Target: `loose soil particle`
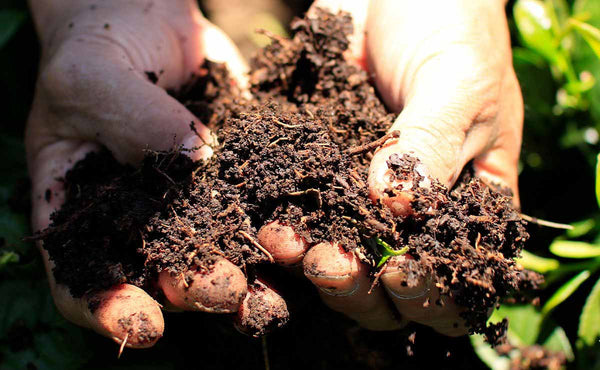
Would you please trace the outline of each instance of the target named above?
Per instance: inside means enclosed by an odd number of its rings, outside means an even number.
[[[396,116],[389,113],[369,83],[366,73],[342,59],[352,27],[350,16],[319,11],[314,19],[296,19],[292,24],[292,40],[272,36],[273,42],[254,57],[250,76],[252,99],[243,98],[223,66],[206,61],[190,85],[173,94],[217,134],[220,144],[208,162],[192,162],[178,147],[168,152],[148,152],[139,168],[118,164],[107,150],[89,154],[65,176],[66,204],[52,215],[52,226],[38,234],[56,265],[54,272],[57,282],[67,285],[76,297],[126,281],[159,296],[153,285],[159,272],[167,270],[175,274],[209,271],[216,260],[225,257],[252,276],[257,265],[269,263],[271,257],[259,248],[256,237],[259,228],[274,219],[292,226],[309,243],[336,242],[349,251],[355,251],[373,268],[379,260],[376,238],[398,249],[407,246],[411,261],[406,285],[414,284],[419,276],[430,276],[442,292],[466,308],[462,315],[472,332],[488,333],[492,343],[503,331],[485,324],[489,310],[510,292],[539,284],[539,276],[521,271],[514,262],[528,237],[518,212],[512,207],[510,194],[490,188],[466,169],[453,189],[448,189],[430,178],[431,188],[417,187],[422,177],[415,169],[419,161],[409,155],[392,155],[387,163],[396,180],[412,182],[415,195],[413,217],[394,217],[386,207],[369,200],[366,182],[374,142],[384,136]],[[390,189],[391,196],[400,189]]]

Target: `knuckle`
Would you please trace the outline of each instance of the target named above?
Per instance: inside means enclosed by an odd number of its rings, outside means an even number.
[[[464,131],[454,129],[451,123],[438,119],[435,123],[424,125],[415,124],[404,129],[408,141],[402,145],[405,152],[413,152],[423,163],[432,176],[447,184],[451,180],[457,166],[457,159],[465,137]]]
[[[82,63],[78,63],[72,48],[64,46],[54,54],[41,70],[38,82],[39,87],[52,105],[63,105],[77,96],[84,85],[85,73]]]

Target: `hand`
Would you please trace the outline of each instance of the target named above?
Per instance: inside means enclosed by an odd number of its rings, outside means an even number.
[[[176,89],[188,80],[206,58],[227,63],[232,74],[242,85],[246,67],[231,41],[220,31],[204,19],[193,0],[162,1],[130,0],[97,2],[74,0],[45,1],[30,0],[43,50],[39,79],[26,133],[26,146],[33,191],[33,206],[32,221],[34,230],[41,230],[49,225],[49,215],[64,202],[64,189],[59,180],[74,163],[101,145],[108,147],[119,161],[133,163],[140,161],[146,147],[165,151],[177,144],[188,148],[201,147],[194,155],[195,159],[210,157],[215,140],[207,128],[178,102],[166,93],[164,89]],[[53,265],[44,249],[40,248],[44,258],[56,306],[65,317],[75,323],[92,329],[130,347],[149,347],[162,335],[164,324],[159,305],[141,289],[124,284],[98,294],[73,298],[66,287],[55,283],[51,272]],[[180,309],[213,312],[236,312],[247,291],[247,282],[241,270],[226,260],[221,260],[210,274],[197,274],[190,290],[184,289],[184,283],[166,273],[161,275],[158,283],[168,299],[168,304]],[[227,278],[230,285],[216,287],[209,282],[220,277]],[[158,78],[156,84],[150,81],[145,72],[154,72]],[[200,137],[190,131],[190,124],[194,120]],[[47,201],[44,195],[48,188],[52,196]]]
[[[389,108],[401,113],[390,129],[402,131],[399,138],[389,142],[375,154],[370,167],[369,182],[371,198],[380,200],[398,215],[411,214],[410,201],[414,198],[408,190],[391,197],[384,191],[391,186],[386,180],[388,169],[386,162],[392,153],[409,153],[422,161],[420,171],[451,187],[467,162],[472,160],[477,174],[483,178],[510,188],[514,193],[514,201],[518,204],[517,181],[517,164],[520,147],[523,116],[523,105],[519,87],[512,65],[509,33],[502,0],[425,0],[421,1],[399,0],[344,1],[338,0],[321,0],[312,7],[323,7],[335,12],[342,10],[350,12],[354,19],[355,31],[347,57],[372,73],[377,88]],[[465,334],[467,329],[459,315],[461,309],[449,297],[441,296],[431,279],[424,279],[415,288],[402,287],[405,277],[399,266],[415,263],[401,256],[390,259],[381,277],[382,285],[369,294],[370,281],[367,268],[361,265],[355,256],[332,244],[322,243],[309,250],[304,258],[305,275],[322,291],[321,295],[325,303],[335,310],[345,313],[367,328],[383,330],[399,328],[408,321],[414,321],[431,327],[441,333],[452,336]],[[393,303],[393,309],[389,307],[386,294]],[[434,303],[439,299],[445,301],[443,306]]]

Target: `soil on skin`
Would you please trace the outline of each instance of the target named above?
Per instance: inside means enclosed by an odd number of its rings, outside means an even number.
[[[38,235],[56,265],[54,272],[57,282],[67,285],[76,297],[123,282],[131,283],[159,296],[153,284],[159,272],[167,270],[175,274],[209,271],[216,260],[226,258],[243,269],[252,281],[255,266],[270,263],[271,257],[261,249],[256,236],[262,226],[274,220],[290,225],[310,244],[336,242],[375,268],[381,256],[377,238],[398,249],[408,246],[407,286],[414,285],[419,277],[430,277],[441,292],[466,308],[462,315],[471,331],[502,334],[498,327],[485,328],[488,311],[510,292],[537,285],[539,277],[519,270],[514,261],[528,237],[518,212],[512,207],[510,195],[490,188],[466,170],[453,189],[447,189],[432,179],[430,188],[418,187],[422,177],[415,169],[419,162],[409,155],[392,155],[387,162],[393,178],[413,183],[413,217],[394,217],[386,207],[369,200],[366,182],[371,156],[394,119],[377,96],[365,72],[345,62],[342,55],[348,46],[347,34],[352,31],[350,16],[342,14],[336,16],[320,11],[315,19],[296,19],[292,24],[293,40],[277,38],[254,58],[250,76],[252,99],[243,99],[222,66],[208,62],[202,67],[193,84],[174,94],[199,118],[216,132],[220,143],[210,161],[194,163],[178,147],[169,152],[148,152],[139,169],[118,164],[107,151],[90,154],[66,175],[67,202],[52,217],[52,225]],[[265,319],[261,325],[278,326]],[[391,196],[400,189],[390,189]],[[288,317],[279,313],[274,318]]]

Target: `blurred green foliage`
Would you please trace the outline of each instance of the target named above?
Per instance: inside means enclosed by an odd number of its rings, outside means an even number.
[[[545,148],[531,144],[530,137],[542,138],[541,142],[554,144],[551,149],[573,161],[573,156],[583,163],[576,174],[554,170],[554,178],[540,178],[539,186],[547,186],[563,195],[556,198],[563,202],[580,201],[577,214],[564,220],[570,223],[571,229],[556,236],[545,246],[538,244],[525,251],[518,262],[524,267],[544,274],[546,279],[541,306],[504,304],[489,319],[494,323],[503,317],[509,317],[508,342],[516,348],[506,356],[500,356],[479,338],[473,338],[472,343],[485,363],[496,368],[510,368],[510,360],[506,357],[518,358],[520,347],[537,344],[552,350],[564,352],[572,367],[584,368],[600,366],[600,354],[598,342],[600,335],[600,230],[600,166],[598,162],[598,147],[600,124],[600,13],[600,2],[595,0],[517,0],[513,6],[512,26],[518,38],[514,51],[514,63],[522,88],[526,106],[524,154],[521,165],[521,178],[546,166],[561,166]],[[561,217],[561,205],[555,203],[552,218]],[[570,188],[586,194],[584,203]],[[563,185],[577,180],[576,187]],[[527,199],[528,192],[522,191],[523,198]],[[569,313],[568,317],[556,313]],[[555,333],[549,337],[543,333]],[[537,212],[534,208],[525,211]]]

